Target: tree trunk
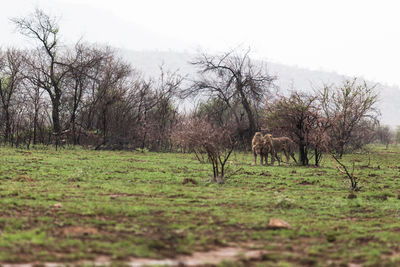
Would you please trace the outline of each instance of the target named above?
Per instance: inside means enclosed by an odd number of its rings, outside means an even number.
[[[103,112],[103,126],[102,124],[103,132],[103,143],[107,142],[106,141],[106,137],[107,123],[107,110],[108,109],[104,108],[102,114]]]
[[[37,129],[38,121],[37,123],[38,119],[38,110],[35,106],[34,120],[33,125],[33,145],[36,145],[37,143]]]
[[[306,166],[309,164],[307,149],[306,145],[301,141],[299,144],[299,153],[301,165]]]
[[[339,141],[338,144],[338,151],[337,149],[338,158],[341,159],[344,153],[344,148],[345,142],[343,141]],[[343,139],[342,137],[341,139]]]
[[[75,126],[76,122],[75,124],[76,117],[75,112],[74,112],[71,117],[70,123],[72,127],[72,132],[73,144],[75,145],[77,144],[76,129],[76,124]]]
[[[249,103],[245,95],[244,94],[242,86],[237,86],[241,88],[237,89],[239,90],[241,97],[241,102],[246,112],[249,122],[249,136],[252,137],[256,131],[256,124],[254,116]]]
[[[314,152],[315,154],[315,166],[319,166],[319,164],[321,156],[320,156],[321,154],[317,148],[316,147]]]
[[[52,118],[53,120],[53,133],[55,136],[56,140],[55,147],[56,145],[56,150],[58,149],[60,133],[61,133],[61,129],[59,113],[59,107],[60,107],[59,103],[60,99],[58,98],[54,99],[53,100]]]
[[[10,116],[8,108],[8,106],[5,106],[5,142],[10,142],[11,140],[11,125]]]

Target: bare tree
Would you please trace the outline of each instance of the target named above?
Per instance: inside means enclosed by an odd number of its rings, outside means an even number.
[[[357,132],[363,133],[371,127],[370,125],[377,122],[377,117],[379,113],[375,106],[378,99],[378,95],[375,91],[375,86],[369,86],[365,81],[360,83],[356,79],[344,81],[341,86],[325,86],[320,93],[321,97],[321,104],[326,117],[329,121],[331,126],[329,133],[331,140],[331,146],[337,153],[339,158],[343,155],[346,146],[351,144],[351,141]],[[356,140],[360,140],[359,136]]]
[[[199,68],[200,78],[194,81],[191,87],[182,91],[182,96],[194,96],[201,95],[209,97],[209,99],[218,99],[225,103],[229,109],[234,110],[233,115],[237,125],[240,125],[244,114],[248,121],[247,128],[242,130],[247,133],[248,140],[251,140],[253,135],[259,127],[257,113],[255,109],[264,102],[276,77],[272,76],[267,73],[265,68],[261,65],[254,64],[249,56],[249,51],[241,55],[233,51],[217,56],[212,56],[204,54],[192,63]],[[236,108],[239,104],[244,111],[241,115]]]
[[[70,71],[68,73],[66,77],[66,89],[65,100],[70,114],[69,125],[74,145],[78,144],[78,136],[76,127],[76,123],[78,112],[82,105],[82,100],[85,95],[86,91],[95,78],[94,71],[96,71],[96,66],[101,65],[102,61],[109,55],[100,49],[79,43],[77,43],[72,51],[68,55],[68,62]]]
[[[148,127],[147,131],[150,135],[153,145],[153,149],[158,150],[161,148],[165,149],[170,143],[169,141],[170,131],[175,121],[178,112],[173,101],[184,80],[184,78],[176,72],[165,71],[162,65],[160,67],[160,74],[159,79],[152,83],[154,97],[152,105],[148,106],[150,108],[146,114]]]
[[[28,108],[30,110],[29,114],[31,122],[31,127],[33,128],[32,135],[32,139],[34,146],[37,142],[50,144],[53,135],[49,131],[52,125],[52,116],[48,112],[52,110],[51,105],[51,100],[45,89],[41,87],[40,83],[38,83],[42,76],[42,69],[34,67],[33,63],[37,61],[37,55],[36,51],[28,50],[23,56],[23,60],[25,63],[23,70],[23,93],[27,102]]]
[[[309,160],[308,153],[313,144],[313,141],[319,142],[316,131],[321,124],[320,123],[319,107],[317,101],[317,96],[297,92],[293,92],[289,98],[282,97],[273,103],[268,105],[267,108],[266,123],[270,131],[279,133],[288,136],[298,144],[300,160],[301,165],[309,165]]]
[[[175,72],[164,71],[161,67],[161,73],[158,79],[144,79],[137,73],[133,71],[129,79],[129,84],[127,84],[127,91],[113,108],[111,116],[113,116],[112,123],[112,135],[116,138],[120,139],[120,143],[129,143],[134,146],[144,149],[157,150],[168,150],[172,148],[170,139],[171,131],[177,122],[177,117],[178,111],[174,102],[177,90],[179,89],[184,78]]]
[[[47,104],[43,97],[45,91],[39,87],[35,86],[25,83],[25,92],[28,108],[30,110],[29,114],[31,123],[31,127],[33,128],[32,135],[32,139],[33,145],[37,144],[39,140],[38,135],[39,137],[40,126],[43,128],[45,119],[44,118],[45,111],[47,107]],[[43,137],[43,133],[40,142],[44,143]]]
[[[394,134],[394,138],[393,136],[396,145],[400,143],[400,126],[397,126]]]
[[[390,127],[386,125],[387,126],[378,126],[376,130],[376,137],[380,142],[386,146],[386,149],[388,149],[389,145],[392,141],[394,136],[394,134],[390,128]]]
[[[58,36],[59,32],[59,27],[56,18],[51,17],[40,9],[36,9],[34,13],[25,18],[14,18],[10,20],[15,24],[18,31],[22,34],[37,41],[40,44],[36,50],[36,55],[28,64],[32,72],[36,74],[29,77],[32,83],[39,87],[44,89],[49,95],[52,105],[52,117],[54,134],[57,136],[61,133],[62,128],[60,119],[61,105],[61,98],[64,92],[63,83],[65,77],[69,70],[68,66],[64,63]],[[56,146],[58,143],[58,137],[56,140]]]
[[[228,126],[222,127],[217,126],[210,123],[204,119],[194,118],[190,118],[183,122],[180,128],[178,128],[174,131],[173,138],[175,144],[182,147],[187,148],[199,154],[206,154],[210,163],[211,163],[213,171],[213,182],[224,183],[225,168],[227,161],[235,147],[236,143],[232,136],[232,128]]]
[[[13,105],[16,105],[16,95],[20,89],[23,77],[22,72],[22,63],[23,63],[21,51],[12,48],[7,50],[4,54],[0,51],[0,98],[2,110],[4,114],[5,127],[4,134],[4,138],[5,142],[11,142],[12,126],[13,120],[12,115]]]
[[[351,171],[347,168],[345,164],[343,164],[339,158],[334,155],[336,154],[332,153],[331,154],[332,157],[338,165],[337,167],[336,165],[337,170],[343,174],[345,174],[347,178],[348,178],[350,182],[350,186],[351,190],[356,191],[360,191],[361,189],[361,187],[359,185],[359,179],[358,177],[354,175],[355,163],[355,161],[352,162],[352,169]]]
[[[132,67],[121,60],[123,59],[116,57],[111,49],[107,48],[102,52],[104,53],[103,58],[93,71],[92,82],[90,86],[91,89],[86,102],[87,108],[86,120],[87,122],[87,129],[91,129],[93,127],[100,130],[103,138],[102,143],[98,144],[97,148],[107,143],[108,131],[111,128],[109,124],[111,120],[110,115],[112,111],[111,108],[117,103],[123,99],[129,88],[129,77],[132,72]]]

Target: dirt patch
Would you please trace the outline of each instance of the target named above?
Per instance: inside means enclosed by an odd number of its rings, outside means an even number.
[[[191,178],[184,178],[183,183],[182,181],[182,185],[184,185],[190,183],[196,185],[197,185],[197,181]]]
[[[372,241],[377,241],[377,240],[374,236],[370,236],[369,234],[369,236],[365,236],[356,238],[356,241],[359,243],[368,243]]]
[[[313,185],[317,182],[315,181],[301,180],[299,181],[294,181],[296,182],[300,185]]]
[[[389,259],[393,262],[396,262],[400,260],[400,251],[393,251],[387,255],[384,256],[385,259]]]
[[[17,153],[20,153],[24,155],[30,155],[33,153],[29,151],[16,150]]]
[[[70,227],[66,227],[61,230],[61,233],[66,236],[85,236],[98,234],[98,230],[95,228],[91,227],[73,226],[68,226]]]
[[[260,260],[266,252],[261,250],[250,250],[243,248],[231,247],[222,248],[216,249],[212,251],[206,252],[196,252],[189,256],[184,256],[177,258],[181,265],[188,266],[196,266],[208,264],[212,264],[216,265],[223,261],[237,261],[241,259],[250,260]]]
[[[203,266],[216,265],[224,261],[229,261],[233,262],[241,260],[252,261],[262,260],[268,251],[261,250],[254,250],[243,247],[233,247],[221,247],[205,252],[195,252],[191,255],[179,256],[175,258],[156,259],[142,258],[130,258],[125,264],[128,266],[136,267],[147,266]],[[74,263],[53,263],[55,262],[40,263],[40,266],[52,267],[59,266],[93,265],[94,266],[111,266],[112,262],[111,258],[107,256],[99,256],[93,261],[81,261]],[[35,263],[13,264],[2,264],[3,267],[33,267],[39,264],[36,261]],[[77,231],[81,232],[82,229],[75,227],[74,232]],[[69,227],[69,232],[73,227]]]
[[[185,195],[183,194],[173,194],[168,196],[169,199],[180,198],[185,198]]]
[[[357,195],[355,193],[351,192],[347,197],[349,199],[353,199],[357,198]]]

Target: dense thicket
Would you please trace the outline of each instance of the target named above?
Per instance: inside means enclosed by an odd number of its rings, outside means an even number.
[[[37,9],[33,14],[25,18],[12,19],[20,33],[35,41],[37,47],[24,51],[16,49],[0,50],[0,106],[1,110],[0,125],[0,142],[18,146],[34,144],[68,144],[91,146],[95,148],[148,148],[157,150],[170,148],[172,144],[169,140],[170,132],[177,120],[177,109],[174,101],[174,97],[183,79],[176,73],[161,71],[159,79],[143,79],[140,74],[122,59],[118,57],[112,49],[78,42],[72,47],[64,45],[60,40],[57,20]]]

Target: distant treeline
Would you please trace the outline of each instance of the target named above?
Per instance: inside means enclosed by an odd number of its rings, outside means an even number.
[[[146,79],[132,66],[116,55],[112,49],[85,43],[81,41],[72,46],[67,46],[60,41],[57,20],[40,10],[36,10],[27,17],[11,19],[18,31],[26,37],[36,41],[37,46],[29,50],[11,48],[0,50],[0,143],[27,147],[38,144],[58,146],[68,144],[88,146],[97,149],[134,149],[139,148],[157,151],[170,151],[180,144],[173,137],[182,135],[182,125],[187,125],[187,121],[202,120],[213,126],[209,129],[229,129],[229,138],[235,141],[236,148],[249,149],[252,136],[259,130],[278,136],[286,135],[298,144],[300,153],[308,165],[307,151],[313,151],[315,158],[328,148],[342,155],[347,148],[359,147],[375,138],[378,112],[375,107],[377,96],[373,88],[355,79],[339,85],[327,85],[312,94],[305,94],[300,91],[293,91],[289,97],[280,96],[274,82],[278,77],[269,75],[264,66],[253,63],[249,56],[249,51],[240,52],[234,51],[215,56],[203,54],[191,62],[198,68],[198,75],[194,77],[183,77],[177,72],[166,72],[161,67],[158,79]],[[196,100],[198,104],[194,110],[184,114],[177,109],[182,99]]]

